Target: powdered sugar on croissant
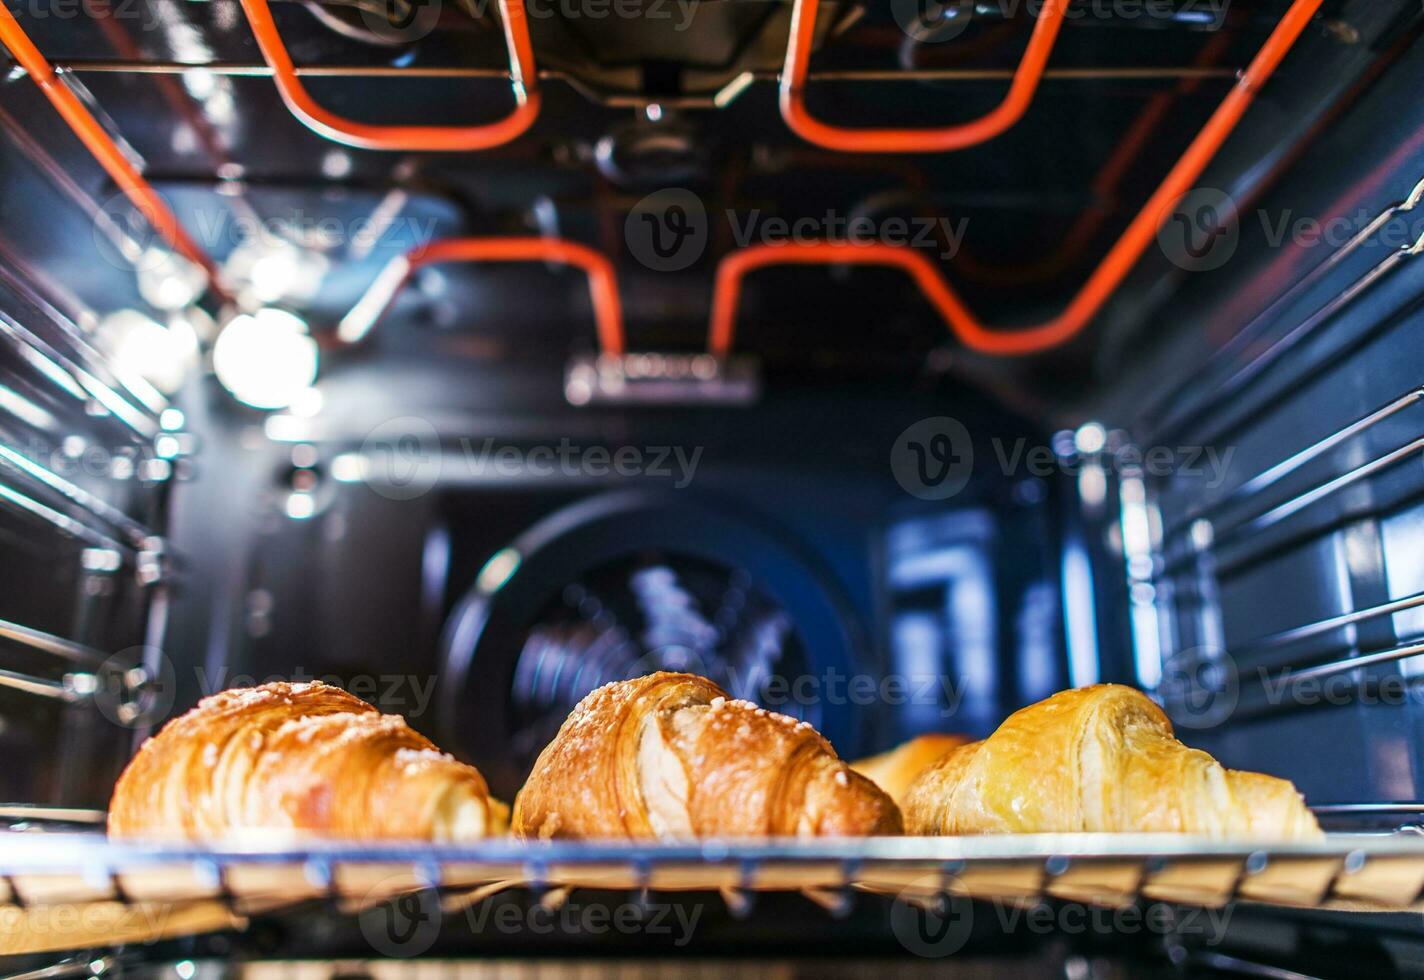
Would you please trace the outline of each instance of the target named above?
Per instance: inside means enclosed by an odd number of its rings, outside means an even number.
[[[811,725],[729,697],[712,681],[689,674],[660,673],[610,684],[588,695],[568,717],[554,741],[545,749],[515,803],[512,829],[517,836],[558,837],[851,836],[900,832],[900,816],[893,802],[867,779],[852,772]]]
[[[419,839],[451,841],[479,838],[499,830],[500,804],[491,800],[480,772],[443,753],[398,716],[386,715],[345,691],[323,684],[272,683],[249,689],[228,691],[205,699],[145,743],[119,779],[109,808],[109,832],[116,836],[205,839],[241,831],[273,829],[352,839]]]

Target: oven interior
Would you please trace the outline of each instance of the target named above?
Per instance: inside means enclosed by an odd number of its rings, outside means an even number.
[[[1424,207],[1423,9],[1410,0],[913,5],[765,0],[364,4],[243,0],[29,0],[0,21],[12,69],[0,84],[0,703],[2,856],[59,832],[99,828],[114,779],[142,738],[210,692],[269,679],[328,679],[409,720],[511,797],[571,706],[600,683],[656,669],[689,669],[816,726],[850,759],[933,729],[985,736],[1010,712],[1065,687],[1110,680],[1144,688],[1165,705],[1182,738],[1232,765],[1291,778],[1329,830],[1407,842],[1424,810],[1419,666],[1424,648],[1424,329]],[[687,898],[646,889],[575,892],[607,907],[707,912],[694,936],[570,928],[545,890],[505,891],[478,909],[549,909],[551,930],[443,929],[405,963],[330,901],[251,918],[244,930],[20,956],[6,973],[51,977],[122,972],[383,974],[587,970],[779,971],[786,974],[1005,970],[1071,977],[1168,974],[1272,976],[1415,973],[1424,956],[1414,915],[1235,902],[1210,944],[1184,930],[983,915],[953,959],[919,959],[895,931],[889,900],[851,893]],[[960,147],[862,146],[866,130],[906,138],[1000,113],[1056,9],[1063,20],[1031,99],[1011,124]],[[1159,196],[1243,89],[1254,99],[1180,195]],[[303,119],[254,29],[271,20],[310,104]],[[1261,86],[1242,84],[1294,16],[1303,24]],[[798,30],[810,51],[798,88],[787,83]],[[122,160],[98,157],[75,104]]]

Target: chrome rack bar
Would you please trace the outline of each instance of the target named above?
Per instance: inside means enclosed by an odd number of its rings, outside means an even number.
[[[1280,631],[1250,642],[1238,650],[1232,651],[1232,656],[1241,659],[1250,659],[1250,655],[1265,650],[1284,646],[1352,624],[1424,606],[1424,592],[1417,593],[1374,606],[1349,612],[1301,626]]]
[[[58,368],[74,387],[67,383],[61,375],[52,371],[42,371],[45,377],[71,397],[75,397],[74,386],[80,390],[79,398],[91,397],[142,439],[150,439],[160,431],[157,421],[143,408],[128,400],[113,387],[52,346],[7,314],[0,312],[0,333],[8,336],[17,347],[28,349],[30,361],[38,356]],[[0,262],[0,277],[5,274],[4,264]]]
[[[76,704],[90,699],[97,690],[97,675],[84,673],[66,675],[62,682],[39,678],[6,669],[0,668],[0,687],[70,704]]]
[[[1355,657],[1345,658],[1306,668],[1289,669],[1272,676],[1272,682],[1283,686],[1318,680],[1356,669],[1411,658],[1424,653],[1424,642],[1415,642],[1387,649],[1372,651]]]
[[[42,143],[31,135],[23,124],[11,114],[0,107],[0,128],[6,136],[56,188],[64,196],[82,210],[98,232],[104,234],[118,252],[136,263],[143,252],[142,246],[117,223],[94,198],[81,188],[64,167],[47,151]]]
[[[0,638],[21,644],[30,648],[91,668],[97,668],[103,664],[106,658],[102,652],[91,647],[30,627],[0,619]]]
[[[1350,803],[1311,805],[1308,809],[1319,815],[1384,814],[1401,813],[1405,814],[1424,813],[1424,803],[1412,802],[1371,802],[1369,803]]]
[[[1274,318],[1293,300],[1303,295],[1364,245],[1385,225],[1397,216],[1411,212],[1424,202],[1424,178],[1421,178],[1403,200],[1383,210],[1359,232],[1320,264],[1306,273],[1246,324],[1233,338],[1209,359],[1208,367],[1242,351],[1254,337],[1259,328]],[[1156,426],[1158,440],[1179,430],[1189,422],[1203,415],[1249,383],[1288,350],[1300,342],[1321,324],[1321,311],[1338,309],[1341,303],[1333,300],[1213,389],[1206,399],[1177,416],[1169,416]],[[1424,252],[1424,239],[1394,252],[1356,283],[1372,284],[1406,257]],[[1164,406],[1175,403],[1184,389],[1180,387],[1173,390],[1158,403]],[[1353,286],[1346,292],[1352,300],[1361,290]]]
[[[107,812],[102,810],[56,807],[28,804],[0,804],[0,820],[34,822],[49,822],[77,824],[103,825],[107,819]]]
[[[1227,533],[1255,533],[1268,529],[1304,509],[1359,481],[1396,465],[1408,457],[1424,450],[1424,436],[1395,450],[1314,487],[1276,506],[1252,519],[1230,526]]]
[[[124,535],[133,547],[141,550],[156,534],[117,508],[8,446],[0,442],[0,465],[22,474],[61,496]]]
[[[95,957],[83,956],[78,959],[59,963],[29,971],[6,975],[1,980],[71,980],[71,978],[83,978],[100,977],[110,972],[120,961],[118,957],[110,955]]]
[[[1410,456],[1424,451],[1424,436],[1395,450],[1317,485],[1254,517],[1242,520],[1228,526],[1224,532],[1216,532],[1213,537],[1213,548],[1236,534],[1255,534],[1267,530],[1314,504],[1353,484],[1399,464]],[[1180,571],[1198,556],[1193,552],[1186,552],[1174,558],[1166,559],[1159,575],[1168,576]]]
[[[1273,486],[1319,457],[1377,424],[1424,400],[1424,385],[1420,385],[1271,467],[1237,487],[1224,497],[1188,515],[1165,531],[1163,540],[1169,540],[1188,530],[1196,520],[1207,518],[1227,508],[1247,501]]]
[[[54,66],[59,74],[145,74],[178,75],[203,72],[217,76],[272,77],[273,71],[266,63],[228,62],[132,61],[70,58]],[[298,76],[352,78],[387,77],[407,78],[512,79],[509,69],[471,66],[407,66],[347,64],[343,65],[304,65],[295,67]],[[1165,66],[1132,66],[1072,67],[1045,68],[1044,79],[1071,80],[1124,80],[1235,79],[1242,68],[1235,67]],[[886,70],[825,70],[808,73],[808,80],[854,82],[958,81],[970,82],[1012,80],[1013,69],[901,68]],[[567,73],[557,69],[540,69],[537,73],[540,80],[569,80]],[[755,81],[776,81],[780,73],[776,71],[751,72]]]
[[[16,490],[0,481],[0,504],[8,504],[13,509],[39,518],[64,533],[79,540],[92,547],[114,552],[122,558],[132,558],[135,549],[105,533],[89,526]]]
[[[132,401],[121,394],[116,386],[101,379],[96,373],[81,365],[78,359],[67,356],[7,314],[2,314],[4,332],[58,364],[96,401],[145,439],[151,438],[160,431],[155,412],[149,408],[136,393]],[[90,346],[81,329],[12,270],[7,262],[0,262],[0,278],[55,325],[73,345],[78,358],[93,364],[103,364],[103,358]],[[0,247],[0,252],[9,252],[8,248]]]

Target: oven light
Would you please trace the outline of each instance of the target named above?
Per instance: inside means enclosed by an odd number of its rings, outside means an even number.
[[[288,311],[265,307],[253,314],[242,314],[232,319],[219,335],[213,350],[213,367],[218,380],[240,402],[259,409],[284,408],[300,398],[316,379],[318,371],[318,349],[303,320]]]
[[[190,960],[185,960],[177,963],[174,968],[176,975],[182,980],[192,980],[196,973],[196,965]]]

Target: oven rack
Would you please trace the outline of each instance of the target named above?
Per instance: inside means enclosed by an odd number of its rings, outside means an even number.
[[[1282,545],[1329,533],[1341,520],[1358,518],[1386,506],[1377,499],[1363,507],[1347,493],[1424,459],[1424,439],[1415,423],[1404,424],[1404,415],[1424,404],[1424,386],[1416,385],[1323,435],[1204,506],[1148,520],[1154,589],[1165,589],[1180,603],[1198,602],[1215,591],[1219,584]],[[1173,643],[1163,648],[1163,664],[1183,690],[1163,689],[1170,715],[1184,703],[1183,696],[1226,698],[1213,721],[1212,712],[1193,712],[1193,723],[1204,727],[1295,703],[1294,690],[1340,675],[1356,674],[1351,682],[1356,688],[1368,682],[1362,669],[1424,656],[1424,642],[1414,635],[1400,638],[1390,645],[1355,647],[1348,641],[1325,651],[1292,652],[1339,631],[1424,606],[1424,592],[1414,592],[1336,612],[1220,648],[1186,647]],[[1171,602],[1155,597],[1155,616],[1175,615]],[[1348,446],[1356,449],[1345,466],[1332,465]],[[1267,683],[1289,696],[1262,699]],[[1386,431],[1387,423],[1403,430],[1402,435]]]
[[[1290,908],[1383,912],[1424,910],[1424,837],[1410,834],[1376,835],[1343,834],[1308,843],[1227,842],[1175,835],[1070,834],[942,838],[877,838],[834,840],[707,841],[680,843],[584,842],[523,842],[504,837],[467,845],[320,842],[241,839],[209,847],[118,842],[93,833],[13,833],[0,846],[0,902],[17,926],[0,939],[0,954],[99,946],[239,928],[249,915],[275,913],[320,900],[349,915],[407,894],[435,890],[447,911],[464,908],[511,888],[530,888],[556,904],[573,889],[649,893],[717,892],[735,916],[749,912],[756,892],[799,892],[834,915],[848,910],[855,892],[871,892],[914,905],[934,904],[949,896],[1018,904],[1057,900],[1117,908],[1142,900],[1212,907],[1243,900]],[[61,907],[79,923],[99,923],[94,934],[25,928],[30,921],[45,923]]]

